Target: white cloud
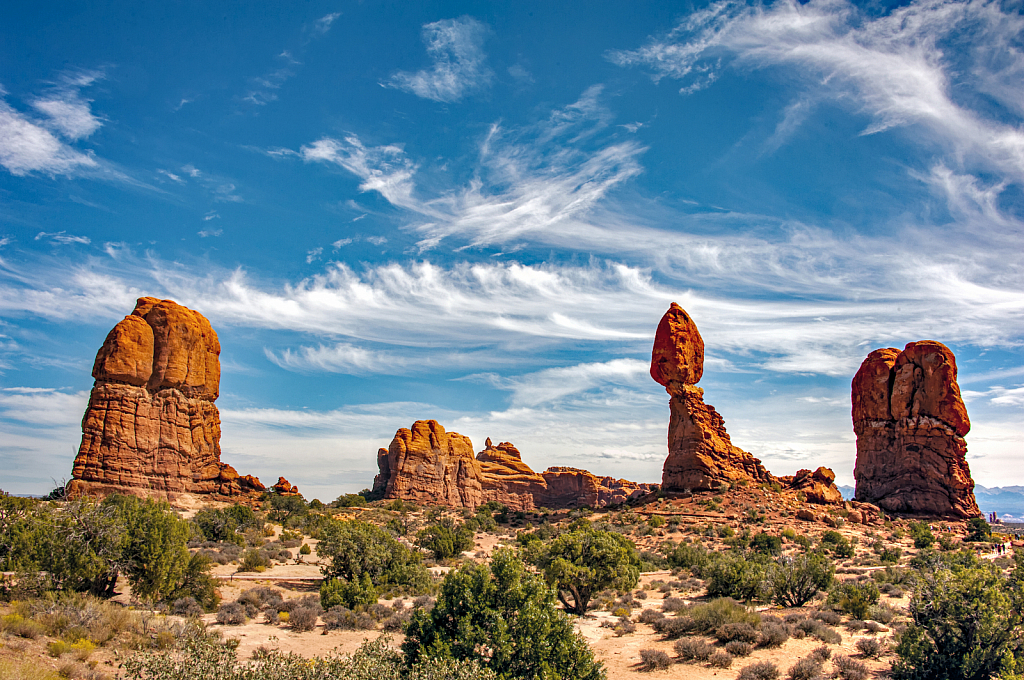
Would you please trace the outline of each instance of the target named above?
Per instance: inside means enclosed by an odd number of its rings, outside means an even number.
[[[367,147],[354,135],[349,135],[342,140],[326,137],[300,149],[299,155],[305,162],[326,162],[340,166],[363,180],[359,188],[363,191],[376,191],[394,205],[419,211],[419,204],[412,196],[414,185],[412,179],[417,167],[405,154],[402,146],[390,145]]]
[[[208,211],[203,217],[203,221],[210,221],[214,219],[219,219],[221,215],[215,211]]]
[[[395,374],[404,373],[409,362],[404,358],[391,354],[369,350],[346,343],[340,343],[332,346],[302,347],[296,351],[287,348],[278,354],[266,348],[265,355],[274,363],[282,368],[300,372],[316,372],[323,371],[346,374],[368,374],[372,373]]]
[[[211,229],[207,230],[201,230],[196,233],[202,238],[215,237],[220,237],[223,233],[223,229]]]
[[[369,236],[371,237],[366,237],[366,241],[374,245],[380,246],[385,244],[389,241],[386,237],[380,236]]]
[[[317,247],[307,252],[306,259],[306,263],[309,264],[319,259],[323,252],[323,247]]]
[[[62,426],[73,427],[80,426],[82,415],[88,402],[89,392],[66,393],[55,389],[13,387],[0,389],[0,419],[17,421],[24,424],[43,426]]]
[[[66,231],[62,231],[53,233],[39,232],[33,239],[37,241],[45,239],[56,245],[83,244],[90,244],[91,240],[85,236],[68,235]]]
[[[14,109],[4,100],[0,99],[0,164],[12,174],[18,176],[24,176],[35,171],[52,175],[71,175],[85,168],[97,168],[99,164],[91,154],[78,151],[60,140],[52,133]],[[0,87],[0,98],[4,95],[4,91]]]
[[[413,72],[397,72],[386,85],[409,92],[423,98],[441,102],[456,102],[467,94],[488,84],[492,77],[491,71],[486,67],[482,44],[488,28],[469,16],[456,19],[444,20],[423,25],[422,36],[433,64],[431,68]]]
[[[313,31],[318,34],[322,35],[327,33],[330,29],[335,20],[341,16],[341,12],[327,14],[314,22]]]
[[[344,238],[336,241],[332,243],[334,250],[338,250],[343,247],[349,245],[353,242],[353,238]]]
[[[721,58],[732,57],[738,67],[753,69],[785,67],[794,78],[801,79],[809,97],[826,99],[870,116],[864,135],[914,125],[918,142],[923,131],[958,157],[1012,174],[1018,181],[1024,178],[1024,133],[1019,126],[968,108],[970,98],[953,92],[982,90],[1019,115],[1024,109],[1019,83],[1024,69],[1024,56],[1016,42],[1024,29],[1024,18],[1015,12],[1003,12],[999,3],[928,0],[895,8],[887,14],[873,16],[842,0],[813,0],[807,3],[780,1],[768,6],[725,1],[692,14],[670,33],[636,50],[611,52],[609,59],[622,66],[646,66],[656,78],[698,79],[695,84],[706,85],[722,67]],[[780,126],[784,137],[798,122],[799,111],[791,110]]]
[[[35,98],[31,103],[34,108],[48,118],[46,124],[55,129],[67,139],[76,140],[88,137],[102,126],[102,121],[91,112],[91,101],[81,97],[81,89],[89,86],[98,79],[103,77],[103,73],[92,71],[63,76],[55,87],[47,95]]]
[[[577,395],[597,388],[606,389],[612,385],[636,386],[637,382],[649,381],[650,362],[632,359],[615,359],[604,363],[583,363],[572,366],[552,368],[516,377],[495,380],[493,384],[497,387],[512,391],[512,406],[534,407],[547,402],[560,401],[571,395]]]

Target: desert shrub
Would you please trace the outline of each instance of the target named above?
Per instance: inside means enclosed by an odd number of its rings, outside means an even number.
[[[659,619],[666,618],[663,612],[653,609],[644,609],[640,614],[638,618],[638,622],[646,624],[650,624]]]
[[[797,661],[788,671],[786,676],[788,680],[823,680],[823,675],[822,662],[816,657],[812,656],[808,656]]]
[[[726,651],[718,650],[708,659],[708,663],[711,667],[718,668],[729,668],[732,664],[734,659],[733,655]]]
[[[316,608],[310,607],[300,607],[291,611],[288,622],[291,629],[297,632],[304,632],[313,630],[316,625],[319,613]]]
[[[616,622],[612,628],[613,632],[619,637],[636,632],[636,624],[625,618]]]
[[[383,630],[391,632],[398,632],[403,631],[410,620],[412,615],[412,610],[400,610],[383,620],[381,624]]]
[[[715,636],[718,641],[723,644],[734,640],[738,640],[753,644],[758,641],[758,632],[748,623],[727,623],[718,627],[715,631]]]
[[[836,585],[830,591],[826,605],[838,611],[844,612],[856,618],[861,619],[867,618],[870,608],[878,602],[880,595],[877,587],[873,581],[855,582],[848,581]]]
[[[502,548],[495,551],[490,564],[465,564],[445,577],[436,604],[429,612],[418,608],[412,615],[402,647],[409,662],[415,663],[424,658],[482,661],[498,674],[508,677],[522,677],[524,672],[532,673],[543,667],[553,677],[572,677],[584,680],[597,680],[603,676],[602,665],[596,661],[585,639],[574,630],[572,620],[556,608],[553,592],[540,577],[532,574],[514,551]],[[521,644],[528,639],[532,644]]]
[[[873,658],[878,658],[885,650],[885,644],[881,641],[875,638],[861,638],[856,643],[856,647],[859,652],[866,657]]]
[[[885,627],[881,624],[875,621],[869,621],[865,623],[865,628],[869,634],[876,634],[885,630]]]
[[[218,609],[216,617],[217,622],[226,625],[237,625],[244,624],[246,620],[246,610],[244,606],[234,602],[222,604]]]
[[[714,654],[715,648],[703,640],[695,638],[684,638],[674,642],[674,649],[678,657],[684,661],[706,661]]]
[[[282,614],[278,610],[276,607],[269,606],[264,609],[264,622],[271,625],[276,625],[280,623]]]
[[[682,598],[674,597],[666,597],[661,604],[661,610],[664,612],[677,612],[685,609],[687,605]]]
[[[325,630],[354,630],[357,626],[357,616],[355,612],[341,605],[336,605],[327,610],[321,617]]]
[[[854,556],[854,550],[852,545],[849,540],[837,531],[830,530],[823,533],[820,542],[822,548],[830,551],[838,557],[847,558]]]
[[[991,526],[982,518],[974,518],[969,521],[967,526],[968,530],[968,534],[963,540],[970,542],[982,542],[991,540]]]
[[[759,630],[757,641],[759,646],[767,648],[778,648],[790,638],[788,630],[785,626],[778,623],[763,623]]]
[[[228,542],[244,546],[244,539],[242,535],[246,530],[260,526],[260,522],[254,511],[246,506],[237,504],[229,508],[217,509],[202,509],[196,512],[190,521],[195,531],[207,541]]]
[[[400,543],[387,531],[367,522],[357,520],[347,521],[330,520],[322,529],[322,538],[317,547],[318,556],[330,560],[330,566],[320,568],[326,579],[339,579],[349,582],[362,582],[363,573],[379,593],[396,590],[418,593],[429,592],[432,587],[431,578],[419,555]]]
[[[246,590],[239,595],[237,602],[248,608],[251,605],[257,612],[269,605],[274,606],[278,606],[283,600],[282,594],[280,590],[273,588],[264,586],[260,586]]]
[[[459,525],[451,517],[442,517],[422,530],[417,535],[417,545],[430,551],[434,554],[435,558],[441,560],[450,559],[473,547],[474,543],[473,531],[463,525]]]
[[[849,619],[843,626],[848,630],[854,632],[862,630],[865,628],[865,621],[858,619]]]
[[[652,515],[648,521],[648,525],[653,528],[660,528],[666,525],[666,520],[663,516],[657,515]]]
[[[749,548],[753,551],[767,555],[776,556],[781,554],[782,550],[782,541],[781,537],[762,532],[752,537]]]
[[[299,549],[299,554],[304,555],[311,555],[311,548],[307,543],[303,543]]]
[[[732,623],[746,623],[753,627],[759,626],[761,619],[759,615],[730,598],[719,598],[709,602],[690,606],[685,611],[686,616],[693,620],[694,629],[700,632],[710,632],[725,624]]]
[[[909,531],[915,548],[920,549],[930,548],[935,540],[930,528],[926,522],[915,522],[910,524]]]
[[[869,675],[867,665],[843,655],[838,655],[833,658],[832,662],[835,669],[834,677],[844,680],[866,680]]]
[[[766,561],[737,553],[724,553],[707,565],[703,570],[702,577],[706,580],[708,597],[730,597],[737,600],[746,601],[763,599],[768,593],[769,574],[770,568]]]
[[[693,631],[695,626],[693,619],[688,616],[678,616],[674,617],[666,617],[654,620],[651,624],[656,632],[663,635],[667,639],[675,639]]]
[[[256,549],[251,549],[244,552],[241,559],[238,570],[240,572],[262,572],[271,566],[271,560],[263,553]]]
[[[773,601],[785,607],[800,607],[815,597],[820,590],[827,590],[833,584],[835,569],[833,563],[824,555],[816,553],[808,553],[797,557],[779,559],[771,573],[771,589]]]
[[[888,624],[892,622],[896,615],[895,609],[885,604],[877,604],[869,609],[869,617],[872,621],[876,621],[883,624]]]
[[[639,651],[640,659],[639,670],[644,671],[650,671],[669,668],[672,662],[668,654],[663,651],[654,649],[643,649]]]
[[[594,594],[608,588],[623,590],[635,588],[639,578],[640,557],[633,543],[628,539],[614,532],[595,529],[588,521],[582,520],[573,523],[571,530],[560,534],[538,554],[536,562],[548,583],[556,588],[558,598],[569,612],[580,615],[585,614],[589,602]]]
[[[812,635],[821,641],[830,644],[837,644],[841,642],[841,635],[821,621],[816,619],[805,619],[797,624],[796,628],[808,635]]]
[[[176,615],[185,617],[200,616],[204,615],[204,609],[192,596],[176,599],[171,606],[171,612]]]
[[[428,610],[432,608],[435,602],[435,598],[425,595],[414,598],[412,605],[414,609],[426,609]]]
[[[813,613],[811,618],[815,620],[820,621],[828,625],[833,626],[839,625],[842,619],[840,615],[835,612],[827,610],[820,610]]]
[[[695,575],[699,576],[703,573],[703,569],[712,561],[714,555],[698,544],[693,544],[681,543],[666,555],[670,564],[674,567],[690,569]]]
[[[902,556],[902,551],[899,547],[893,546],[883,548],[879,554],[879,560],[884,564],[897,564]]]
[[[620,605],[613,607],[612,612],[611,612],[613,616],[621,618],[630,616],[631,612],[631,608],[624,606]]]
[[[777,680],[779,677],[779,669],[775,664],[767,661],[762,661],[754,663],[743,668],[737,676],[737,680]]]
[[[752,652],[754,648],[752,644],[738,640],[727,642],[724,647],[725,651],[734,656],[749,656]]]
[[[832,653],[830,648],[824,645],[821,645],[810,652],[810,657],[819,660],[820,663],[823,663],[831,658]]]
[[[378,598],[378,594],[371,581],[369,574],[363,573],[359,580],[348,581],[340,578],[326,579],[322,584],[320,590],[320,602],[323,609],[328,610],[335,606],[342,605],[353,610],[359,607],[366,607],[376,604]]]

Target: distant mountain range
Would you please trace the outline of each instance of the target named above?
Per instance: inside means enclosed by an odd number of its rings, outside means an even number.
[[[1024,518],[1024,486],[992,487],[986,487],[976,484],[974,491],[979,507],[986,515],[991,512],[996,512],[999,517],[1018,519]],[[853,486],[837,486],[844,499],[849,500],[853,498],[855,489]]]

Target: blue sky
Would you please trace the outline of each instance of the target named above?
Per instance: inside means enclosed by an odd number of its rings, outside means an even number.
[[[1021,10],[985,2],[849,3],[830,1],[770,4],[373,2],[246,3],[9,3],[0,37],[0,489],[39,494],[70,473],[95,354],[107,331],[144,295],[172,298],[209,316],[222,341],[223,460],[270,483],[283,473],[310,497],[328,498],[371,485],[376,451],[415,419],[434,418],[475,440],[513,441],[536,470],[563,464],[640,481],[660,481],[668,417],[667,394],[647,374],[654,329],[672,300],[689,310],[706,342],[705,398],[723,414],[733,439],[779,474],[824,464],[851,484],[856,444],[850,420],[849,381],[869,350],[935,338],[955,350],[973,428],[967,439],[973,476],[984,486],[1024,484],[1020,455],[1024,428],[1024,61]]]

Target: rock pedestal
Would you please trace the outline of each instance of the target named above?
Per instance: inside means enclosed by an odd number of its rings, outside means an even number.
[[[670,419],[668,435],[668,453],[663,470],[662,490],[670,492],[717,489],[729,482],[743,479],[764,482],[773,481],[772,476],[754,456],[732,444],[721,416],[713,407],[704,403],[702,389],[695,386],[703,374],[704,344],[695,323],[678,304],[673,302],[658,326],[652,353],[651,375],[670,395]]]
[[[970,422],[956,381],[957,371],[954,355],[944,344],[933,341],[910,342],[902,352],[894,348],[875,350],[868,355],[852,381],[852,417],[857,440],[857,460],[855,470],[857,500],[872,503],[892,512],[964,518],[981,517],[973,492],[974,484],[966,458],[966,435],[970,428]]]
[[[92,374],[95,380],[83,422],[83,434],[69,486],[69,493],[100,495],[119,493],[166,498],[175,493],[208,494],[229,497],[265,490],[259,480],[251,476],[240,476],[231,466],[220,462],[220,415],[214,403],[219,394],[220,343],[207,318],[172,301],[140,297],[133,312],[111,330],[96,357]]]

